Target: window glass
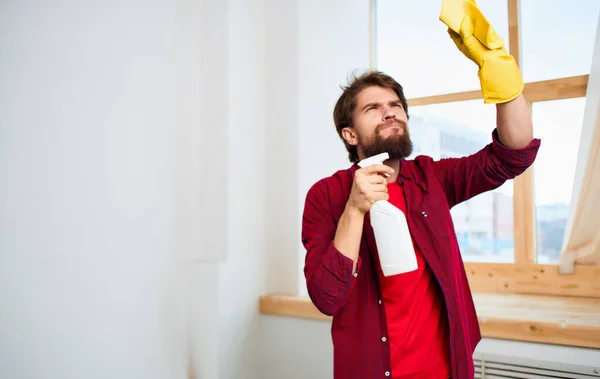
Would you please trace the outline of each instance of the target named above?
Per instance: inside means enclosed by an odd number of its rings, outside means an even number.
[[[562,247],[565,228],[571,202],[571,196],[576,166],[585,106],[585,97],[575,99],[559,100],[534,103],[532,116],[535,136],[542,139],[540,148],[534,166],[534,191],[536,210],[537,248],[537,263],[557,263]]]
[[[521,13],[520,28],[522,47],[522,68],[524,80],[528,82],[560,78],[590,73],[593,51],[600,8],[600,0],[579,0],[575,1],[553,0],[520,0]]]
[[[466,156],[475,153],[491,142],[491,134],[496,124],[496,107],[484,104],[482,100],[467,101],[414,107],[410,108],[409,130],[414,143],[414,151],[411,158],[417,155],[428,155],[435,159]],[[497,189],[477,196],[452,208],[451,212],[462,256],[464,261],[481,262],[512,263],[514,258],[513,183],[510,180]]]
[[[447,33],[447,27],[439,19],[441,1],[419,1],[377,0],[377,24],[376,29],[377,39],[376,52],[377,68],[393,77],[404,87],[407,98],[419,97],[480,89],[477,73],[478,67],[459,51]],[[508,50],[508,27],[507,2],[495,0],[479,0],[477,4],[504,40]]]

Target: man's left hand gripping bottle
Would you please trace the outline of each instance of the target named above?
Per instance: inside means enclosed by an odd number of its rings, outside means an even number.
[[[478,73],[484,102],[488,104],[504,103],[513,100],[523,92],[524,84],[520,70],[513,57],[506,52],[504,41],[496,32],[492,26],[477,6],[475,0],[443,0],[442,7],[439,19],[448,26],[448,33],[455,44],[462,53],[479,67]]]

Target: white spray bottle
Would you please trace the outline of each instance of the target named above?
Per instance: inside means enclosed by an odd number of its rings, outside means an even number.
[[[385,277],[415,271],[418,267],[416,255],[405,215],[401,210],[387,201],[381,200],[375,202],[370,209],[370,220],[374,233],[382,271]],[[375,164],[382,164],[385,160],[389,159],[388,153],[383,153],[364,159],[357,164],[361,167],[365,167]]]

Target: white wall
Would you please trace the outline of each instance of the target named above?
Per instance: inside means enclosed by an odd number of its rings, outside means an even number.
[[[330,335],[330,323],[325,321],[301,319],[268,315],[261,315],[262,332],[261,347],[265,358],[263,362],[263,379],[272,379],[283,378],[290,379],[331,379],[333,375],[333,347]]]
[[[219,269],[219,378],[228,379],[241,378],[262,379],[260,362],[261,352],[257,347],[260,343],[258,301],[264,287],[266,236],[265,228],[266,172],[265,158],[268,152],[266,145],[265,83],[266,15],[265,1],[229,0],[228,19],[228,120],[228,185],[220,187],[228,193],[228,251],[227,260],[221,263]]]
[[[369,68],[369,2],[361,0],[345,0],[326,1],[311,0],[300,2],[298,11],[299,23],[299,75],[300,81],[299,114],[300,131],[299,168],[299,203],[303,207],[306,193],[313,184],[322,178],[333,174],[336,170],[348,168],[351,164],[348,160],[348,154],[336,131],[333,119],[333,108],[342,91],[340,85],[346,85],[353,73],[361,73]]]
[[[188,61],[178,61],[177,47],[169,43],[181,36],[177,18],[182,10],[175,7],[115,7],[108,3],[93,7],[76,2],[17,2],[4,3],[0,15],[0,200],[0,297],[2,301],[0,316],[0,372],[4,378],[94,378],[119,377],[144,378],[183,377],[181,363],[174,359],[179,347],[169,340],[172,324],[166,307],[174,262],[171,250],[174,188],[171,174],[173,151],[169,126],[177,123],[178,101],[188,94],[178,90],[177,72],[190,69]]]
[[[353,72],[369,69],[369,3],[361,0],[335,1],[300,0],[278,1],[269,0],[267,8],[267,49],[266,53],[267,81],[267,146],[265,152],[267,159],[267,251],[265,292],[272,293],[302,294],[306,292],[302,270],[304,253],[300,241],[301,218],[306,192],[318,180],[350,165],[345,148],[338,136],[333,123],[333,107],[341,92],[340,85],[345,84]]]
[[[259,378],[258,323],[257,299],[262,292],[265,243],[263,204],[265,181],[264,7],[262,1],[115,1],[101,2],[52,1],[3,2],[0,17],[0,256],[0,376],[13,379],[46,378],[220,378]]]
[[[265,215],[267,239],[266,244],[265,276],[264,280],[265,292],[283,292],[294,295],[297,291],[298,281],[297,253],[295,247],[299,237],[299,217],[296,201],[298,190],[299,145],[298,140],[301,126],[299,122],[299,56],[298,41],[299,35],[298,0],[279,1],[275,0],[266,0],[266,58],[265,62],[266,76],[266,144],[264,152],[266,160]]]
[[[354,73],[361,73],[369,68],[369,2],[362,0],[339,0],[331,1],[305,0],[299,2],[298,17],[299,22],[298,29],[299,63],[299,133],[298,168],[299,172],[297,199],[298,225],[300,224],[306,193],[313,184],[324,177],[332,175],[336,170],[349,168],[351,164],[348,159],[348,154],[335,128],[333,120],[333,108],[342,91],[340,85],[346,85]],[[299,260],[298,279],[299,285],[298,294],[306,294],[306,287],[302,271],[305,251],[298,232],[295,253]]]

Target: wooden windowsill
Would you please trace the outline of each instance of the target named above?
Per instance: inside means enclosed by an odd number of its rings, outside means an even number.
[[[600,348],[600,299],[535,295],[492,293],[474,293],[473,295],[483,337],[536,342],[572,346]],[[319,312],[314,306],[309,298],[278,295],[265,295],[260,298],[260,312],[266,314],[321,320],[330,320],[330,317]]]

